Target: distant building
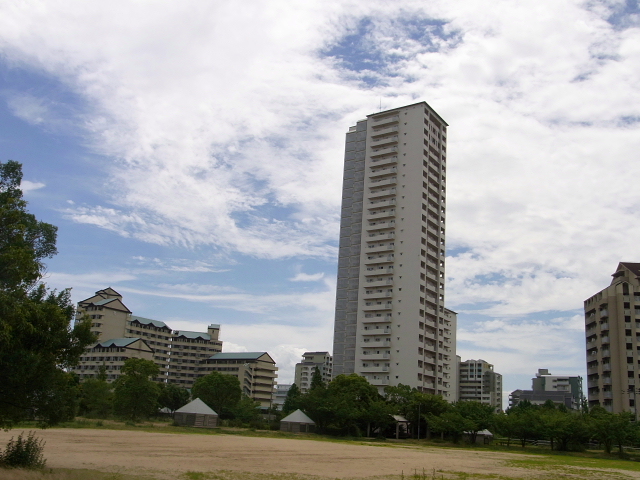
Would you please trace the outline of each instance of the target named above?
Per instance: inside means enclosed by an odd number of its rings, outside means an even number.
[[[88,378],[93,378],[97,376],[101,367],[104,367],[108,382],[112,382],[120,376],[120,371],[125,361],[131,358],[141,358],[147,360],[153,360],[153,350],[142,338],[119,338],[99,342],[86,350],[80,358],[80,363],[74,370],[80,380],[84,380]]]
[[[110,287],[99,291],[93,296],[78,303],[76,321],[88,314],[92,322],[91,331],[98,336],[98,343],[88,349],[74,370],[82,380],[95,377],[101,365],[105,366],[109,383],[120,377],[120,369],[127,358],[142,358],[154,361],[161,370],[156,381],[171,383],[191,389],[196,379],[213,371],[233,375],[239,379],[244,393],[260,403],[263,408],[268,408],[272,403],[277,369],[273,360],[266,352],[250,353],[221,353],[223,344],[219,338],[220,324],[210,324],[206,333],[182,330],[173,330],[164,322],[136,316],[123,304],[121,295]]]
[[[124,339],[142,339],[147,347],[151,349],[152,355],[149,359],[154,361],[160,369],[160,374],[156,381],[174,383],[185,388],[191,388],[198,375],[199,364],[213,355],[222,351],[222,343],[219,339],[220,325],[214,324],[209,326],[207,332],[174,331],[164,322],[134,315],[124,304],[121,295],[111,287],[97,291],[93,296],[78,303],[76,314],[76,322],[88,315],[91,319],[91,331],[98,336],[97,348],[108,342],[119,342]],[[85,367],[96,366],[95,362],[85,363],[85,358],[107,358],[112,356],[83,355],[80,364],[73,370],[79,375],[81,380],[93,377],[98,370]],[[103,360],[109,371],[108,380],[113,381],[119,377],[119,363]],[[148,358],[147,352],[143,349],[137,352],[129,347],[127,352],[128,358]]]
[[[244,394],[259,402],[263,409],[272,407],[274,389],[277,376],[277,368],[274,361],[267,352],[232,352],[227,353],[218,353],[205,360],[199,367],[199,376],[205,375],[212,372],[217,372],[236,376],[239,380]]]
[[[309,389],[311,385],[311,382],[316,366],[319,370],[323,381],[326,385],[331,381],[332,375],[332,358],[329,352],[304,352],[302,363],[297,363],[295,367],[295,382],[302,393],[306,393]]]
[[[191,388],[195,380],[200,374],[200,365],[213,355],[219,354],[222,350],[222,343],[219,339],[220,325],[216,324],[210,324],[206,332],[198,332],[179,330],[173,331],[171,341],[171,353],[168,374],[168,382],[177,384],[186,388]]]
[[[285,401],[288,393],[292,385],[290,384],[278,384],[274,390],[273,403],[273,407],[278,410],[282,410]]]
[[[459,363],[459,388],[458,399],[461,401],[475,401],[494,406],[497,412],[502,410],[502,375],[493,371],[493,365],[481,359],[477,360],[472,359]]]
[[[586,335],[588,406],[600,405],[611,412],[617,413],[625,411],[637,412],[636,401],[640,401],[640,397],[636,398],[640,383],[640,263],[623,262],[619,263],[609,286],[584,301]]]
[[[536,377],[532,379],[532,390],[516,390],[511,393],[509,399],[509,407],[512,408],[522,401],[527,400],[535,405],[541,405],[550,400],[557,405],[563,404],[569,409],[580,409],[583,397],[582,388],[582,377],[578,376],[558,375],[553,375],[549,373],[548,369],[539,369]]]

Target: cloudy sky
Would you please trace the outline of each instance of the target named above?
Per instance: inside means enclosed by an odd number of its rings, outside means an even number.
[[[203,329],[209,323],[221,323],[225,350],[267,350],[279,361],[281,383],[292,380],[292,366],[304,350],[331,350],[344,132],[368,113],[425,100],[449,123],[447,246],[447,305],[459,313],[458,352],[463,358],[484,358],[505,376],[505,390],[528,387],[537,368],[548,368],[554,373],[585,374],[581,301],[606,286],[619,261],[640,261],[640,195],[635,187],[640,174],[640,11],[637,0],[529,0],[331,1],[115,1],[108,2],[0,0],[0,158],[23,162],[30,210],[40,218],[59,226],[59,255],[48,262],[47,283],[55,288],[72,287],[75,302],[108,285],[117,289],[135,314],[165,321],[174,328]]]

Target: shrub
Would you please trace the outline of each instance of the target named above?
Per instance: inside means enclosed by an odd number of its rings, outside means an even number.
[[[35,438],[35,432],[29,432],[25,440],[23,431],[16,440],[12,437],[7,444],[6,449],[0,455],[0,465],[7,467],[32,468],[44,468],[46,461],[43,457],[43,451],[45,443],[44,440]]]

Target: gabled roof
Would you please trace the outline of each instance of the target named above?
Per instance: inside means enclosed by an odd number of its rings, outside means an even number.
[[[175,331],[174,333],[178,336],[183,336],[186,338],[194,339],[199,338],[201,338],[205,340],[211,340],[211,336],[207,333],[203,332],[199,332],[187,331],[181,330],[183,331]]]
[[[299,409],[292,413],[281,420],[281,422],[301,423],[314,424],[316,423],[311,419],[303,412]]]
[[[119,338],[115,339],[111,339],[100,342],[95,345],[97,347],[107,348],[112,347],[125,347],[141,339],[139,338]]]
[[[107,289],[100,290],[97,292],[95,293],[98,295],[102,294],[111,295],[115,295],[121,297],[123,296],[120,294],[112,288],[110,287],[105,288]]]
[[[109,299],[104,299],[92,302],[90,302],[91,304],[101,306],[101,305],[105,305],[111,302],[115,302],[119,300],[115,298],[107,298]]]
[[[144,325],[152,325],[158,328],[169,328],[164,322],[150,319],[138,316],[132,315],[131,317],[131,321],[136,321]]]
[[[190,413],[212,415],[219,415],[207,405],[203,401],[196,397],[196,399],[185,405],[176,411],[175,413]]]
[[[622,262],[619,264],[630,270],[634,275],[639,276],[640,276],[640,263]]]
[[[227,352],[225,353],[218,353],[208,358],[214,360],[225,360],[229,359],[244,360],[257,360],[266,355],[268,357],[269,361],[274,362],[267,352]]]

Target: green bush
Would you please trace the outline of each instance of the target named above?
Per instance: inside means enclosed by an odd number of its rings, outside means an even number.
[[[46,461],[43,457],[44,440],[35,439],[35,432],[29,432],[25,440],[23,431],[16,440],[12,437],[7,444],[6,449],[0,455],[0,465],[4,467],[35,468],[44,468]]]

